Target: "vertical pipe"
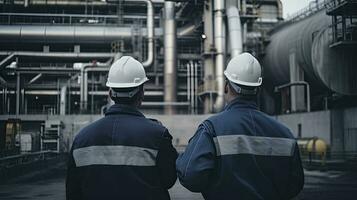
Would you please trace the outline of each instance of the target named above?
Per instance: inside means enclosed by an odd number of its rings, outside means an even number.
[[[214,75],[214,55],[212,51],[212,48],[214,44],[213,27],[214,26],[213,21],[213,0],[209,0],[204,7],[203,15],[204,27],[204,34],[206,38],[205,38],[203,42],[204,48],[203,56],[204,55],[203,59],[204,75],[204,91],[207,91],[207,95],[204,96],[204,113],[209,113],[213,112],[213,107],[212,94],[212,90],[215,88],[212,88]]]
[[[310,112],[311,111],[310,104],[310,87],[309,83],[306,82],[307,94],[307,112]]]
[[[6,102],[5,97],[5,86],[2,90],[3,93],[2,98],[2,106],[3,110],[2,108],[3,112],[2,114],[3,114],[7,113],[5,111],[6,107],[5,109]]]
[[[81,66],[81,73],[79,78],[80,82],[80,111],[82,112],[84,109],[84,104],[83,106],[84,98],[84,92],[83,94],[84,86],[84,82],[83,84],[84,80],[83,82],[84,78],[84,66]]]
[[[189,63],[186,64],[187,72],[187,101],[190,101],[190,67]]]
[[[194,83],[195,87],[194,94],[195,103],[194,107],[195,105],[195,113],[197,113],[198,101],[197,95],[198,81],[198,74],[197,67],[198,69],[197,63],[198,62],[194,63],[195,75],[195,80],[194,78],[195,82],[195,85]]]
[[[176,35],[175,12],[175,2],[171,1],[165,1],[164,24],[164,45],[165,53],[164,64],[165,62],[164,71],[164,101],[168,103],[177,101],[176,92],[176,53]],[[175,112],[173,105],[168,105],[165,109],[165,114],[174,114]]]
[[[25,113],[26,115],[25,110],[25,90],[23,87],[21,90],[21,98],[20,103],[21,101],[20,105],[21,103],[20,109],[24,115]]]
[[[60,98],[60,115],[65,115],[66,113],[66,100],[67,86],[63,86],[61,87]]]
[[[231,51],[231,58],[235,57],[242,53],[242,36],[241,23],[238,9],[234,6],[230,6],[227,10],[228,26],[229,32],[229,36]]]
[[[88,105],[88,72],[85,68],[84,72],[83,83],[83,108],[86,112],[87,111]]]
[[[224,5],[225,1],[218,0],[214,0],[214,27],[216,54],[215,67],[215,71],[217,87],[217,97],[215,103],[214,108],[216,112],[221,111],[224,106],[224,77],[223,75],[225,59],[225,37],[224,14]]]
[[[194,67],[192,60],[190,63],[190,74],[191,74],[190,78],[191,84],[190,82],[191,88],[191,93],[190,91],[191,95],[190,95],[191,97],[191,112],[193,115],[194,109],[194,71],[193,67]]]
[[[5,109],[5,114],[8,114],[9,113],[8,104],[9,100],[8,102],[8,90],[6,86],[5,91],[5,106],[4,111]]]
[[[21,80],[20,73],[17,73],[17,77],[16,90],[16,115],[19,115],[20,113],[20,85],[21,81],[19,80]]]
[[[146,67],[151,66],[154,60],[154,50],[155,52],[154,45],[154,10],[152,2],[149,0],[145,2],[147,2],[147,25],[148,39],[148,53],[146,61],[145,61],[142,63],[144,67]]]
[[[91,90],[92,92],[91,97],[91,114],[93,114],[94,110],[94,75],[92,72],[91,80],[92,84],[91,85]]]

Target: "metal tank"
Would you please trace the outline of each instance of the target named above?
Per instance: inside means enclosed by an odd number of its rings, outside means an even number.
[[[348,95],[357,94],[357,69],[352,65],[357,63],[357,58],[353,54],[353,49],[343,48],[330,48],[331,41],[332,37],[330,32],[331,18],[325,14],[325,10],[322,10],[300,21],[285,25],[279,28],[272,34],[270,43],[266,49],[266,54],[263,60],[264,74],[275,86],[285,84],[290,82],[289,62],[291,58],[291,54],[295,53],[295,63],[299,66],[304,69],[306,78],[312,86],[324,86],[338,93]]]

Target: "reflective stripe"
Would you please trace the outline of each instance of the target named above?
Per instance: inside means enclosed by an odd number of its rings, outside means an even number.
[[[77,167],[93,165],[119,165],[142,166],[156,166],[156,158],[158,151],[156,150],[146,148],[130,146],[89,146],[91,147],[78,148],[73,151],[73,156]]]
[[[217,152],[217,156],[224,155],[244,154],[248,154],[268,156],[292,156],[294,152],[294,146],[296,141],[293,139],[283,138],[263,137],[257,136],[235,135],[227,135],[223,136],[218,136],[214,138],[214,142],[216,147]]]

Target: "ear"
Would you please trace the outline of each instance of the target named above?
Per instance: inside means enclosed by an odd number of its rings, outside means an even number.
[[[224,93],[227,94],[228,93],[228,89],[229,85],[227,84],[230,84],[226,81],[225,80]]]

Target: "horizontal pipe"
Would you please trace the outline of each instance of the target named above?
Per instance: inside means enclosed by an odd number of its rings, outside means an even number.
[[[61,58],[111,58],[115,56],[117,54],[115,53],[84,53],[64,52],[42,52],[22,51],[14,51],[16,52],[8,51],[2,51],[1,53],[0,51],[0,55],[9,55],[14,54],[14,56],[23,56],[38,57],[42,57]]]
[[[12,42],[45,43],[110,43],[119,39],[132,39],[132,27],[116,27],[94,26],[65,26],[55,25],[51,26],[31,25],[0,25],[0,42]],[[147,32],[148,28],[141,28],[141,35],[147,36],[153,38],[154,35],[162,35],[162,29],[160,28],[148,31]],[[149,21],[153,22],[153,15]]]

